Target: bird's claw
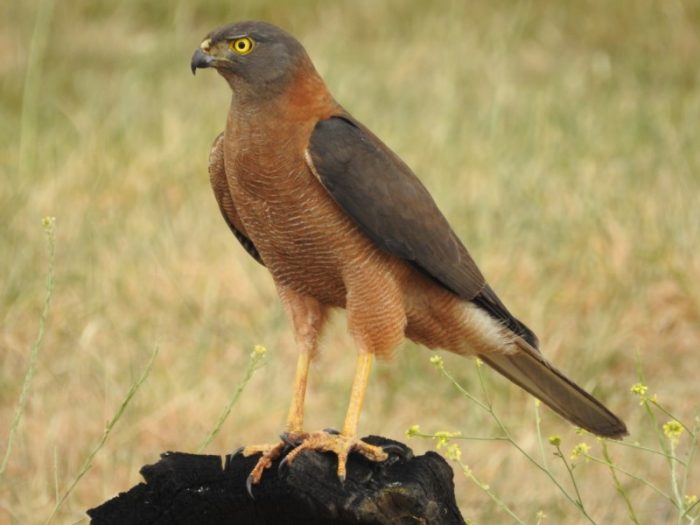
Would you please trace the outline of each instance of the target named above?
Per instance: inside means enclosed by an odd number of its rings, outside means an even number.
[[[280,434],[281,441],[275,445],[268,444],[247,446],[237,449],[234,454],[241,454],[245,457],[249,457],[257,454],[261,454],[261,456],[250,473],[246,481],[246,488],[250,496],[253,497],[252,491],[252,487],[260,482],[264,471],[272,466],[273,462],[281,457],[302,442],[307,434],[299,432],[287,432]]]
[[[246,488],[247,492],[251,499],[255,499],[255,498],[252,491],[252,486],[254,482],[254,478],[252,472],[248,476],[246,480]]]
[[[249,495],[254,498],[252,491],[252,486],[259,483],[265,469],[269,468],[275,460],[281,456],[287,446],[287,442],[281,442],[275,445],[261,445],[242,447],[237,453],[241,452],[244,457],[248,457],[257,454],[262,454],[247,478],[246,483],[246,488]]]
[[[309,434],[303,441],[303,442],[286,455],[284,459],[280,464],[280,469],[288,467],[300,454],[306,450],[316,450],[322,452],[330,452],[336,455],[338,459],[337,474],[340,481],[344,482],[346,475],[346,465],[348,457],[351,452],[355,452],[360,454],[371,461],[381,462],[389,458],[389,454],[380,447],[366,443],[354,437],[346,436],[341,433],[322,431]]]
[[[282,472],[291,465],[296,458],[303,452],[307,450],[315,450],[321,452],[331,452],[338,457],[337,476],[342,484],[346,478],[346,465],[349,454],[353,452],[358,453],[371,461],[380,462],[386,461],[391,453],[404,457],[406,453],[402,448],[397,445],[375,446],[351,436],[347,436],[333,429],[328,429],[320,432],[306,433],[286,432],[280,435],[281,441],[275,445],[263,445],[243,447],[235,452],[247,457],[258,453],[262,454],[246,480],[246,489],[252,498],[252,487],[259,483],[265,470],[269,468],[278,459],[284,455],[278,466],[278,472]]]

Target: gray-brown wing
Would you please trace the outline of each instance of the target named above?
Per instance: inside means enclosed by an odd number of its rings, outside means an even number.
[[[223,144],[224,140],[224,134],[223,132],[214,140],[209,157],[209,172],[211,185],[222,215],[232,232],[247,252],[260,263],[265,265],[259,253],[254,244],[247,235],[244,227],[240,220],[233,201],[230,194],[226,177],[224,162]]]
[[[475,303],[516,333],[522,336],[533,346],[537,347],[537,340],[532,331],[511,315],[486,282],[476,264],[447,221],[422,183],[404,162],[365,127],[345,114],[317,122],[310,139],[307,156],[310,169],[334,199],[376,245],[391,254],[409,261],[415,266],[460,297]]]
[[[473,299],[485,286],[485,279],[425,187],[407,165],[366,128],[346,117],[332,117],[318,122],[310,139],[308,151],[312,170],[335,200],[373,241],[384,250],[396,256],[410,261],[451,291],[467,300]]]

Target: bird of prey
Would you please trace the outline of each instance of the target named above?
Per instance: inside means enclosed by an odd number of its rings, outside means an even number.
[[[374,356],[389,356],[405,337],[433,349],[442,349],[461,355],[475,355],[574,424],[600,436],[621,437],[627,433],[624,422],[548,362],[538,349],[538,340],[531,330],[511,314],[488,283],[420,180],[394,152],[335,101],[300,42],[283,30],[266,22],[244,21],[214,30],[203,40],[191,59],[191,69],[213,68],[226,80],[233,93],[224,131],[214,140],[209,159],[210,181],[223,218],[244,249],[270,272],[282,303],[291,320],[299,354],[286,432],[279,444],[245,447],[244,454],[262,454],[248,481],[256,484],[263,473],[291,442],[296,447],[285,457],[288,464],[303,450],[330,451],[338,455],[338,475],[343,480],[348,453],[356,452],[378,462],[387,458],[386,451],[357,439],[357,427]],[[343,430],[306,433],[303,428],[304,400],[310,362],[317,353],[319,337],[332,308],[345,308],[349,330],[357,349],[357,363]]]

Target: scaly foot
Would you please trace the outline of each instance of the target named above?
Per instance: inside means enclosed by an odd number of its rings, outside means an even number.
[[[331,431],[321,431],[308,434],[303,438],[300,444],[287,455],[280,465],[280,467],[291,464],[299,454],[306,450],[315,450],[325,452],[331,452],[337,455],[338,459],[337,474],[340,480],[344,481],[346,477],[346,464],[348,456],[352,451],[360,454],[372,461],[379,462],[387,460],[389,456],[381,447],[368,444],[356,438]]]
[[[262,455],[249,475],[247,481],[248,492],[252,495],[251,490],[251,486],[259,482],[265,469],[269,468],[275,460],[282,456],[286,451],[291,449],[303,441],[309,434],[300,432],[287,432],[280,436],[282,440],[278,444],[251,445],[242,448],[241,452],[244,457],[260,454]]]

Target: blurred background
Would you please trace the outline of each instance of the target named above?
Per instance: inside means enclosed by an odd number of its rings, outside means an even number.
[[[539,335],[545,354],[627,420],[633,442],[657,446],[655,434],[631,389],[642,369],[650,391],[678,418],[691,423],[698,414],[700,335],[700,3],[688,1],[398,1],[179,1],[11,0],[0,3],[0,454],[4,451],[43,305],[47,258],[41,217],[56,216],[55,286],[46,335],[12,452],[0,488],[0,524],[43,523],[76,475],[156,346],[161,349],[148,378],[55,518],[58,523],[81,522],[85,510],[140,481],[139,468],[167,450],[194,451],[211,430],[239,382],[255,343],[267,347],[267,365],[257,372],[207,453],[224,454],[245,443],[270,442],[284,426],[296,355],[291,332],[267,272],[242,251],[221,218],[208,183],[208,147],[224,125],[231,91],[213,70],[191,77],[190,55],[212,28],[241,19],[264,19],[288,29],[305,46],[338,101],[393,148],[422,178],[504,302]],[[429,363],[430,352],[408,343],[374,370],[360,431],[404,440],[408,426],[486,436],[498,435],[491,419],[457,392]],[[582,518],[547,478],[504,442],[464,442],[462,461],[528,524],[543,510],[546,523],[578,523]],[[310,379],[306,419],[309,430],[342,424],[356,354],[339,313],[329,330]],[[538,451],[533,399],[492,374],[488,381],[495,409],[527,451]],[[587,509],[598,523],[624,523],[629,515],[604,466],[581,462],[576,471]],[[508,523],[512,520],[458,470],[456,495],[465,516],[477,523]],[[670,492],[668,466],[662,457],[610,444],[616,463]],[[670,503],[634,478],[619,476],[645,523],[671,521]],[[542,407],[542,433],[561,436],[565,451],[583,439],[567,424]],[[474,393],[480,392],[473,362],[444,354],[446,368]],[[687,494],[700,493],[700,474],[689,475]],[[432,448],[431,440],[411,439],[416,453]]]

